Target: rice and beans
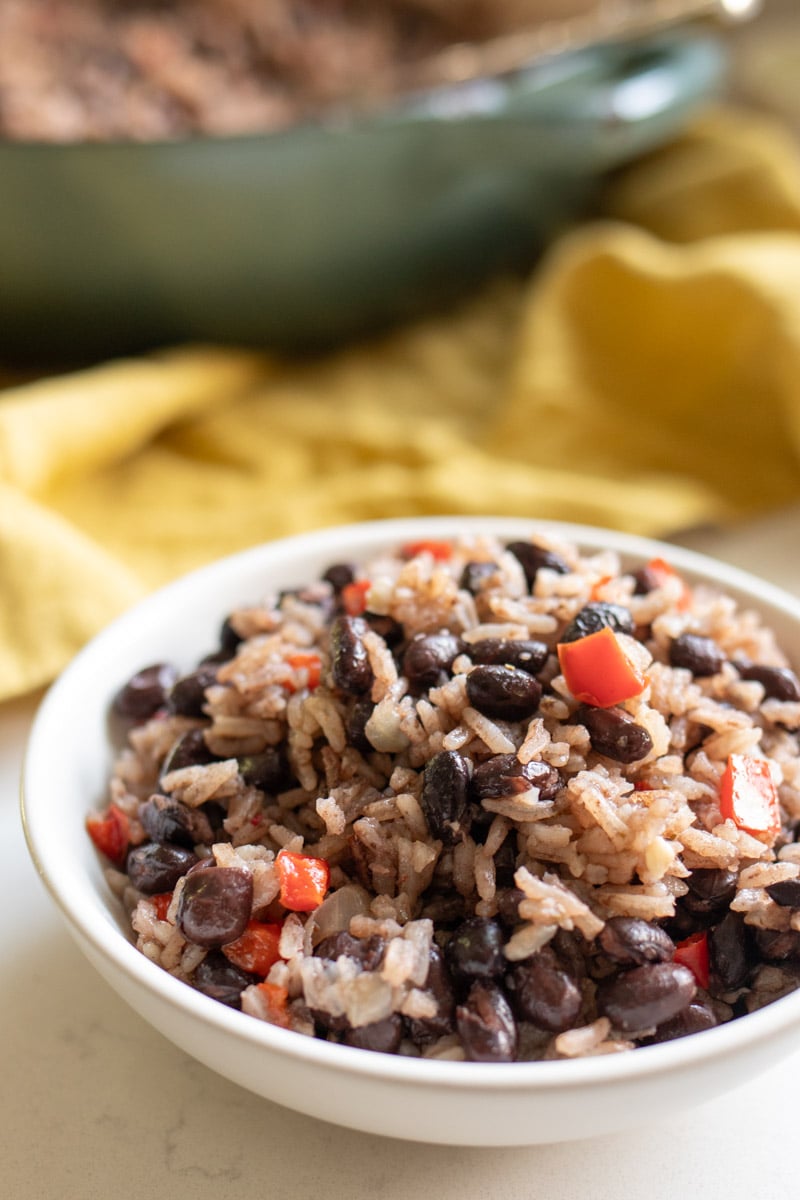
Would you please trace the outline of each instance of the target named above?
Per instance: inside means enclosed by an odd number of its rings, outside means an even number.
[[[86,821],[143,954],[186,984],[257,1019],[348,1046],[429,1058],[499,1062],[605,1054],[676,1038],[731,1020],[790,991],[800,983],[800,682],[760,617],[704,584],[691,586],[662,559],[626,572],[613,552],[587,553],[544,534],[508,545],[483,536],[402,546],[367,563],[334,563],[323,576],[231,612],[222,625],[219,644],[192,672],[161,663],[144,668],[116,694],[113,716],[124,732],[104,808]]]

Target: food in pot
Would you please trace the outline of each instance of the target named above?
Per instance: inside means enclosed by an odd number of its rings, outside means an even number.
[[[272,131],[319,116],[333,105],[391,95],[413,79],[413,66],[454,44],[483,41],[526,24],[590,14],[598,0],[268,0],[24,0],[2,0],[0,7],[0,135],[15,139],[58,142],[128,139],[149,140],[200,134],[225,135]]]

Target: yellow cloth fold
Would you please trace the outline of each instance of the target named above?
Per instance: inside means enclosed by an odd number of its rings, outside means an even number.
[[[656,534],[703,522],[730,519],[793,500],[800,496],[800,152],[792,140],[761,120],[718,111],[697,122],[680,140],[621,172],[605,193],[605,218],[567,234],[551,248],[526,285],[497,282],[457,311],[308,364],[286,364],[246,351],[190,347],[0,391],[0,699],[47,682],[93,632],[145,590],[207,560],[264,539],[340,521],[418,513],[477,512],[569,519]]]
[[[158,431],[173,422],[220,404],[220,396],[233,396],[264,378],[266,366],[262,355],[196,348],[189,351],[181,349],[66,376],[55,386],[47,379],[5,393],[0,399],[0,480],[34,493],[72,477],[85,478],[96,469],[114,463],[142,449]]]

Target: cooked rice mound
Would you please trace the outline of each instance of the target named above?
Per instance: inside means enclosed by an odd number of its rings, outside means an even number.
[[[510,546],[484,536],[396,548],[368,563],[334,565],[325,575],[231,613],[199,674],[169,675],[136,706],[128,683],[114,702],[127,739],[117,758],[104,811],[88,820],[90,832],[114,819],[126,834],[107,877],[129,914],[139,950],[176,977],[262,1021],[351,1046],[423,1057],[499,1062],[597,1055],[700,1032],[774,1000],[800,984],[800,685],[762,619],[705,585],[692,585],[660,561],[627,571],[611,552],[587,553],[542,533]],[[635,693],[600,704],[571,694],[564,648],[595,646],[600,635],[637,683]],[[293,900],[285,870],[315,864],[330,872],[315,899]],[[195,900],[209,879],[218,884],[218,930]],[[247,897],[236,928],[230,924],[228,885],[246,877]],[[737,769],[746,776],[744,801],[730,781]]]

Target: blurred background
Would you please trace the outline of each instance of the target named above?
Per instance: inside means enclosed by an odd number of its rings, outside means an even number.
[[[0,695],[15,695],[46,682],[93,632],[144,592],[203,562],[259,541],[309,528],[376,517],[459,511],[574,520],[706,544],[791,510],[800,496],[800,171],[798,88],[800,10],[796,0],[257,0],[0,0],[0,474]]]
[[[608,172],[667,142],[709,100],[731,86],[772,107],[789,104],[791,7],[777,0],[643,0],[270,0],[186,0],[169,6],[149,0],[5,0],[0,6],[0,259],[0,354],[11,363],[64,365],[196,338],[294,351],[316,350],[440,309],[500,271],[522,273],[568,224],[591,215]]]
[[[796,131],[800,129],[800,97],[795,81],[800,52],[800,14],[795,0],[768,0],[757,13],[758,20],[728,30],[728,41],[732,57],[732,94],[744,102],[757,105],[786,119]]]

